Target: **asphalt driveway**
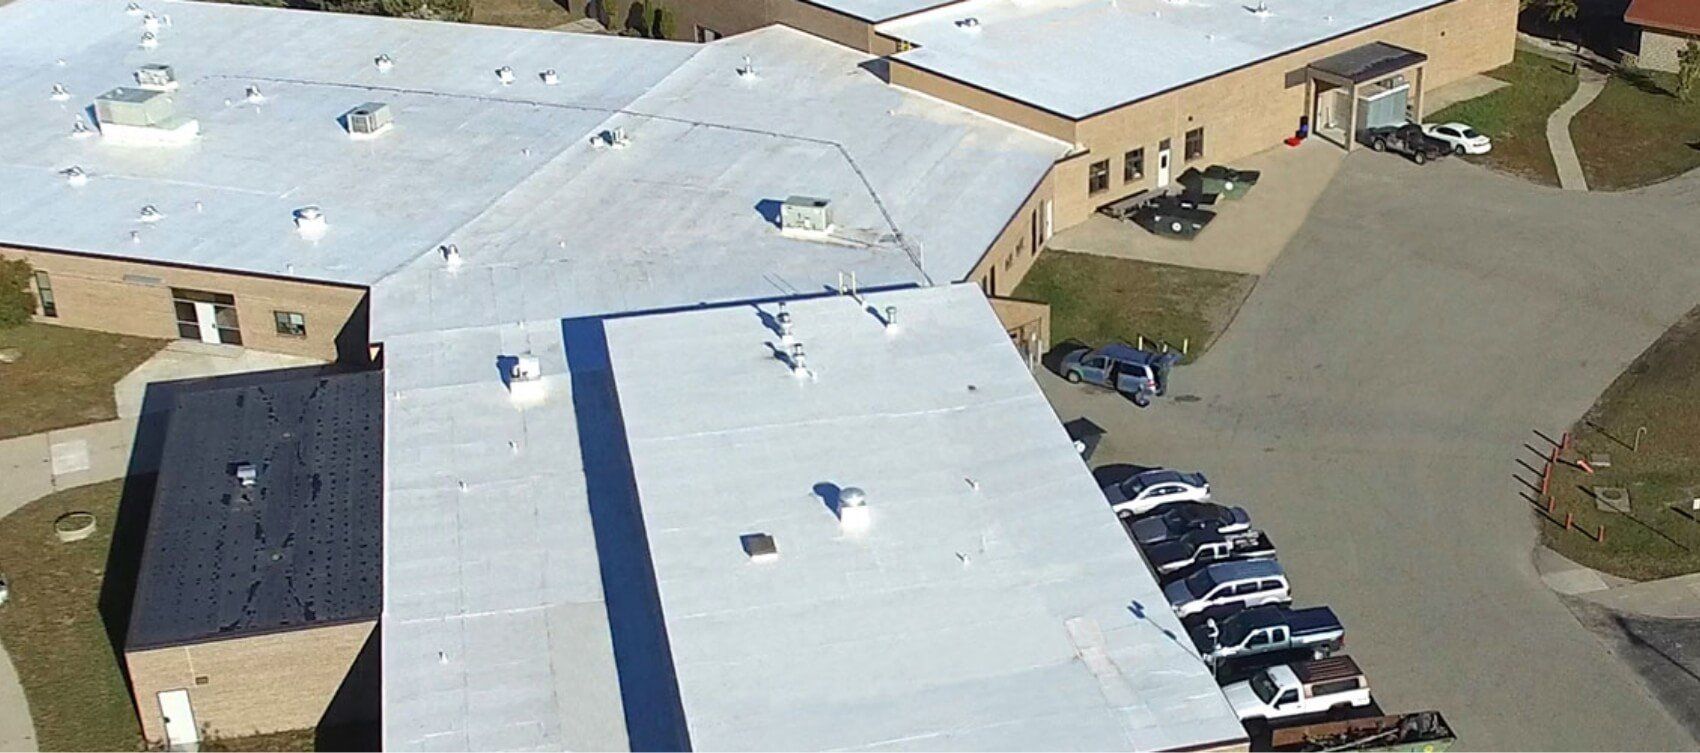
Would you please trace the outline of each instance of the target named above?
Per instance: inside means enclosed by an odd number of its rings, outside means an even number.
[[[1629,361],[1700,298],[1700,175],[1625,194],[1583,194],[1536,187],[1451,160],[1424,168],[1368,151],[1352,155],[1225,335],[1198,364],[1178,371],[1174,398],[1142,411],[1114,395],[1041,376],[1062,420],[1085,415],[1110,431],[1093,461],[1205,469],[1222,500],[1246,506],[1277,542],[1301,604],[1331,604],[1349,627],[1348,651],[1365,666],[1381,706],[1394,710],[1441,709],[1460,731],[1464,749],[1693,749],[1697,742],[1542,583],[1529,562],[1537,531],[1513,474],[1536,429],[1553,437],[1582,413]]]

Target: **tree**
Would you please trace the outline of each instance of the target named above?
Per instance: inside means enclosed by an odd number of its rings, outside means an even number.
[[[35,299],[29,288],[33,273],[32,267],[24,260],[0,259],[0,330],[13,328],[27,322],[35,312]]]
[[[1700,43],[1691,40],[1678,54],[1677,93],[1678,97],[1684,101],[1693,101],[1700,92]]]
[[[651,28],[651,37],[659,39],[673,39],[676,29],[676,12],[665,6],[656,5],[653,11],[653,22]]]

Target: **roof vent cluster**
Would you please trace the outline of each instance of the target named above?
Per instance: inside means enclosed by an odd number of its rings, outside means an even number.
[[[50,98],[55,101],[64,101],[69,99],[70,94],[67,88],[61,83],[54,83],[50,91]]]
[[[1273,15],[1264,0],[1256,0],[1256,4],[1251,6],[1245,6],[1245,9],[1253,15],[1265,19],[1269,18]]]
[[[624,128],[617,127],[612,129],[604,130],[592,137],[591,146],[595,149],[623,149],[630,145],[631,140]]]

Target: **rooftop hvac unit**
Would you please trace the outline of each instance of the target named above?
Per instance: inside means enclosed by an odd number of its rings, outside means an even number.
[[[118,87],[96,97],[94,108],[97,122],[104,137],[138,143],[178,144],[187,142],[198,133],[198,121],[176,113],[174,101],[169,93],[159,90]]]
[[[172,71],[172,66],[151,63],[136,69],[136,86],[143,88],[150,88],[156,92],[169,92],[177,87],[177,71]]]
[[[832,226],[830,203],[828,199],[803,196],[791,196],[785,200],[781,208],[781,230],[786,231],[794,231],[824,233],[829,231]]]
[[[393,114],[388,104],[377,102],[367,102],[348,112],[345,118],[346,129],[353,136],[371,136],[379,134],[390,128],[393,123]]]

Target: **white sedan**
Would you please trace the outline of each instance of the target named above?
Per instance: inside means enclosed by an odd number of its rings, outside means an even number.
[[[1491,139],[1465,124],[1454,122],[1442,124],[1426,124],[1422,126],[1424,134],[1449,144],[1454,153],[1460,155],[1467,154],[1476,155],[1488,153],[1491,149]]]

